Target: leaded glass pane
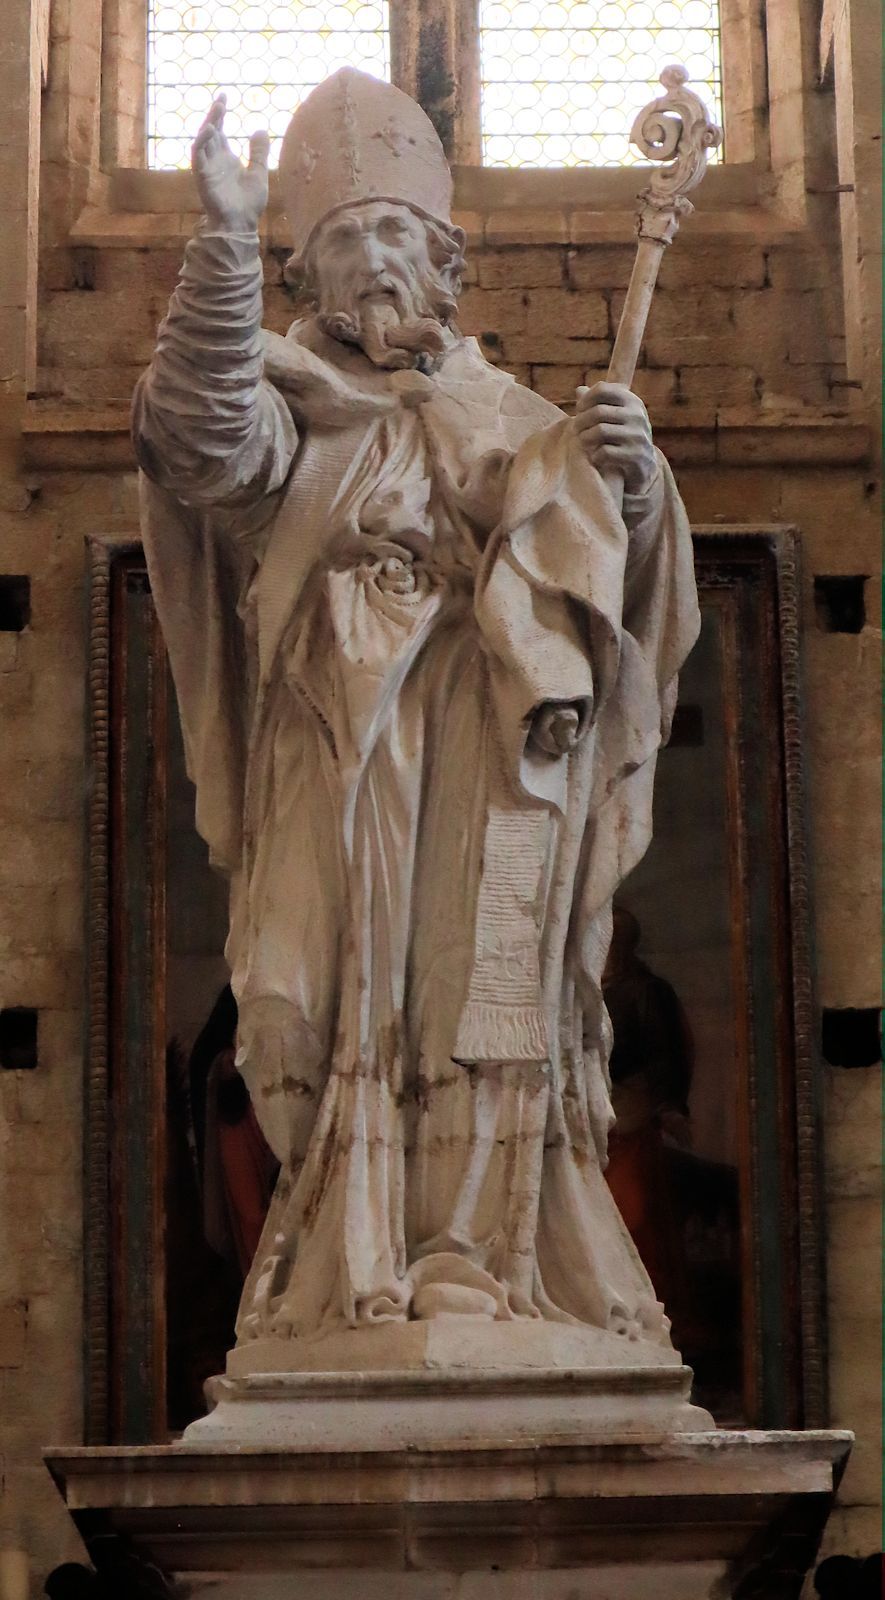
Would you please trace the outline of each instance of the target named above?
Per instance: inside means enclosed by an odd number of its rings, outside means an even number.
[[[295,107],[313,87],[342,65],[352,65],[376,76],[389,78],[388,0],[207,0],[195,5],[186,0],[148,0],[148,166],[159,169],[188,166],[191,142],[214,95],[224,89],[229,99],[225,129],[242,155],[248,134],[263,126],[272,134],[271,163],[276,165],[281,140]]]
[[[663,91],[658,80],[663,67],[676,61],[687,67],[694,89],[704,98],[716,122],[722,123],[718,0],[559,0],[480,0],[482,164],[508,167],[621,166],[643,160],[628,142],[635,113]]]

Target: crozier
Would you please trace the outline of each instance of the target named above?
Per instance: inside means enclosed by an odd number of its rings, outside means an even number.
[[[671,1342],[668,1321],[605,1184],[610,1030],[601,992],[614,892],[648,846],[656,755],[669,732],[678,673],[699,628],[690,536],[683,505],[637,398],[616,383],[582,392],[574,419],[489,364],[455,322],[465,236],[450,220],[450,176],[436,133],[422,111],[397,89],[346,68],[315,90],[293,116],[280,163],[295,254],[317,307],[282,338],[262,332],[258,222],[267,197],[267,140],[254,138],[248,169],[227,148],[219,100],[195,143],[194,168],[205,211],[133,407],[145,547],[177,690],[199,826],[232,890],[228,954],[239,1012],[238,1064],[281,1172],[246,1287],[226,1376],[214,1383],[215,1411],[185,1441],[261,1438],[272,1416],[283,1431],[308,1427],[311,1393],[353,1425],[354,1373],[372,1373],[369,1398],[387,1374],[399,1397],[395,1423],[378,1421],[380,1443],[425,1444],[473,1425],[485,1437],[532,1436],[532,1373],[554,1434],[645,1437],[713,1423],[688,1403],[689,1376]],[[431,1394],[449,1395],[449,1423]]]

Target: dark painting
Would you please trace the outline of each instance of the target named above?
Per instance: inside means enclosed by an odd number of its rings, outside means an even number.
[[[720,1423],[776,1427],[819,1425],[823,1415],[821,1246],[814,1165],[815,1083],[809,1043],[810,1007],[799,741],[795,536],[711,530],[696,543],[702,622],[701,638],[682,675],[672,738],[659,759],[653,844],[619,894],[604,989],[614,1032],[609,1183],[672,1322],[674,1342],[695,1371],[695,1397]],[[228,894],[196,832],[175,702],[139,547],[96,541],[93,550],[92,757],[87,1209],[93,1243],[87,1277],[88,1437],[96,1441],[145,1442],[176,1434],[203,1410],[203,1383],[223,1367],[246,1269],[254,1251],[277,1171],[235,1064],[236,1013],[223,957]]]
[[[723,614],[717,605],[705,606],[700,639],[683,672],[672,740],[659,759],[654,806],[654,838],[648,853],[623,886],[614,910],[613,940],[603,981],[614,1037],[610,1068],[616,1124],[611,1139],[607,1179],[671,1321],[674,1341],[695,1374],[695,1398],[722,1422],[746,1422],[743,1381],[741,1130],[744,1119],[741,1054],[735,1015],[735,964],[729,828],[729,749],[724,703]]]

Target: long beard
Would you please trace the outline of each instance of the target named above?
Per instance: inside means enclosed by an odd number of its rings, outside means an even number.
[[[426,285],[414,285],[387,276],[383,290],[366,294],[357,289],[338,286],[320,294],[318,321],[324,332],[341,341],[359,346],[373,363],[381,367],[397,370],[432,365],[445,348],[445,327],[456,308],[454,300],[436,279]]]

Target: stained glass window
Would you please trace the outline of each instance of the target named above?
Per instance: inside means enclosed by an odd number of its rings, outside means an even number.
[[[264,127],[272,134],[271,161],[276,164],[281,140],[295,107],[313,87],[344,64],[355,66],[378,77],[389,77],[388,0],[206,0],[195,5],[187,0],[148,0],[148,166],[163,169],[189,166],[191,142],[214,95],[223,89],[229,98],[226,131],[242,155],[249,132]]]
[[[628,143],[635,113],[663,92],[658,81],[661,68],[675,61],[684,65],[716,122],[722,122],[718,0],[528,0],[480,0],[482,164],[511,167],[621,166],[643,159]]]

